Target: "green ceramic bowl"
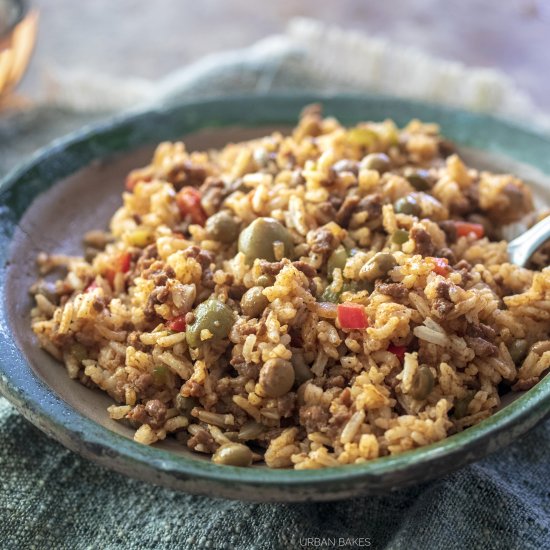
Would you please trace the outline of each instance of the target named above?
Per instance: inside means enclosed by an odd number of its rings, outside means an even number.
[[[34,259],[38,250],[78,252],[81,235],[90,228],[105,225],[119,203],[126,171],[147,161],[155,144],[162,140],[184,138],[190,147],[219,146],[228,141],[264,134],[269,128],[286,128],[295,123],[302,106],[314,101],[322,102],[326,112],[346,123],[391,117],[401,126],[414,117],[439,123],[445,135],[459,143],[468,161],[480,167],[515,171],[531,182],[540,201],[549,203],[550,138],[490,117],[384,97],[349,96],[321,97],[285,95],[217,99],[186,104],[166,110],[123,116],[56,141],[2,181],[0,188],[0,390],[26,418],[67,447],[104,466],[141,479],[190,492],[232,498],[261,501],[293,501],[326,500],[385,492],[442,476],[507,445],[550,413],[550,377],[476,426],[436,444],[360,465],[312,471],[270,470],[260,466],[247,469],[219,466],[168,441],[151,448],[132,442],[130,429],[110,420],[105,410],[109,400],[104,394],[84,388],[68,378],[64,368],[39,349],[29,327],[29,285],[36,276]]]

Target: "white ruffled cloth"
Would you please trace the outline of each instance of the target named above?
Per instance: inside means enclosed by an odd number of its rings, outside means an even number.
[[[248,48],[212,54],[157,81],[138,78],[118,78],[80,70],[49,74],[48,93],[42,102],[30,109],[0,119],[0,175],[12,168],[35,150],[61,135],[116,112],[178,103],[185,100],[231,94],[262,93],[273,91],[364,92],[392,95],[439,103],[494,114],[550,131],[550,115],[537,108],[527,93],[500,71],[483,68],[467,67],[460,63],[440,59],[411,47],[398,46],[387,40],[329,26],[311,19],[297,18],[290,22],[284,34],[268,37]]]
[[[117,110],[145,104],[173,103],[195,95],[247,92],[263,93],[283,89],[312,89],[326,91],[365,91],[451,105],[470,110],[496,114],[522,122],[529,121],[550,130],[550,116],[537,108],[529,96],[501,71],[492,69],[468,67],[458,62],[444,60],[422,52],[412,47],[398,47],[387,40],[329,26],[311,19],[295,18],[289,23],[285,34],[268,37],[245,49],[212,54],[193,64],[175,71],[158,82],[141,79],[120,79],[98,75],[91,78],[87,72],[54,74],[49,99],[50,103],[80,111]]]

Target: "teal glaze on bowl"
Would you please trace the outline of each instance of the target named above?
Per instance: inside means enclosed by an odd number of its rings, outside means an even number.
[[[28,420],[69,448],[102,465],[131,476],[188,492],[255,501],[300,501],[327,500],[385,492],[442,476],[503,447],[531,428],[550,413],[550,376],[544,379],[532,389],[478,425],[438,443],[394,456],[381,458],[364,464],[310,471],[274,470],[257,467],[246,469],[218,466],[191,453],[176,452],[171,448],[145,447],[91,419],[79,408],[70,405],[47,385],[38,373],[41,360],[29,362],[28,356],[39,352],[31,349],[22,334],[21,314],[25,318],[23,291],[15,267],[23,262],[32,271],[35,258],[17,256],[19,224],[34,200],[72,174],[97,161],[108,160],[145,146],[169,139],[176,139],[205,128],[276,126],[294,125],[301,109],[310,102],[322,102],[326,114],[336,116],[344,123],[392,118],[401,126],[413,118],[440,123],[445,136],[468,148],[494,153],[531,166],[543,173],[550,175],[550,138],[492,117],[391,98],[360,96],[333,96],[271,95],[218,99],[189,103],[170,109],[122,116],[56,141],[9,175],[0,184],[0,390]],[[68,378],[63,368],[59,366],[59,375]]]

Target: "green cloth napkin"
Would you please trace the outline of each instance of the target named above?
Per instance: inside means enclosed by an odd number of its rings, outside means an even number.
[[[0,547],[8,549],[126,549],[217,548],[284,549],[288,548],[497,549],[550,548],[550,422],[546,421],[514,445],[440,480],[382,496],[319,504],[252,504],[187,495],[130,479],[93,464],[52,441],[21,417],[6,400],[0,397]],[[0,120],[0,175],[25,158],[33,150],[65,132],[125,107],[176,103],[180,99],[232,93],[282,90],[395,92],[468,107],[548,124],[548,115],[537,112],[527,97],[502,75],[437,60],[410,50],[403,52],[384,42],[325,28],[315,22],[295,21],[285,36],[270,38],[247,50],[218,54],[173,74],[158,85],[134,83],[131,94],[114,96],[113,90],[129,89],[107,78],[83,99],[83,82],[66,80],[64,96],[55,104],[47,104]],[[418,68],[418,76],[408,71],[407,91],[391,83],[411,63]],[[458,94],[444,91],[454,90],[453,79],[461,81],[464,90]]]

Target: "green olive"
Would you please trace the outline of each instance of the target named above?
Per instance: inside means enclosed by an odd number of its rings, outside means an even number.
[[[245,255],[245,262],[251,266],[256,258],[264,259],[270,261],[275,261],[280,258],[275,258],[274,243],[278,242],[282,242],[284,246],[284,257],[292,257],[294,249],[293,243],[290,232],[279,222],[272,218],[265,217],[256,219],[240,233],[238,244],[239,251]]]
[[[527,341],[523,339],[514,340],[508,347],[509,352],[515,364],[519,364],[525,357],[527,355],[528,347]]]
[[[207,219],[205,227],[209,236],[214,240],[227,244],[234,242],[237,238],[239,234],[239,221],[231,215],[229,211],[224,210],[214,214]]]
[[[397,229],[392,235],[392,242],[396,244],[401,245],[408,241],[409,239],[409,235],[408,231],[401,229]]]
[[[406,172],[405,177],[414,188],[419,191],[425,191],[430,189],[431,187],[429,180],[429,174],[427,170],[420,169],[416,170],[413,169]]]
[[[88,354],[86,347],[80,343],[76,342],[71,347],[71,351],[72,353],[79,362],[87,358]]]
[[[358,166],[357,162],[347,159],[343,159],[336,162],[332,167],[332,168],[336,174],[347,172],[357,175],[358,171]]]
[[[396,266],[397,263],[394,256],[389,253],[378,253],[361,268],[360,276],[367,281],[373,281],[377,279],[385,277],[392,268]]]
[[[369,147],[373,145],[377,142],[378,138],[377,134],[369,128],[357,126],[348,130],[347,134],[347,138],[349,142],[355,145],[363,147]]]
[[[198,406],[198,402],[195,398],[182,396],[181,394],[177,394],[175,401],[175,405],[177,409],[181,414],[185,415],[189,415],[194,407]]]
[[[212,456],[212,460],[215,464],[243,467],[251,466],[252,461],[252,452],[246,445],[238,443],[227,443],[220,446]]]
[[[453,417],[458,420],[468,415],[468,410],[470,402],[472,401],[474,397],[476,392],[470,389],[465,397],[457,399],[454,404],[454,408]]]
[[[431,392],[434,386],[434,377],[429,367],[421,366],[416,373],[413,379],[410,392],[413,398],[417,400],[424,400]]]
[[[274,282],[275,282],[275,278],[273,275],[263,274],[257,278],[257,285],[265,288],[266,287],[273,286]]]
[[[213,336],[213,340],[220,340],[227,337],[235,321],[233,310],[224,303],[214,298],[212,298],[198,305],[194,312],[195,318],[194,322],[187,327],[186,338],[188,345],[195,348],[201,344],[201,330],[209,330]]]
[[[295,380],[295,373],[291,362],[276,357],[265,362],[260,371],[259,379],[259,383],[265,394],[269,397],[280,397],[289,392],[293,385]]]
[[[397,200],[394,205],[394,209],[396,213],[400,213],[405,214],[416,216],[418,217],[421,213],[421,208],[416,199],[412,195],[408,195]]]
[[[346,264],[348,258],[348,254],[345,248],[341,244],[332,252],[328,259],[327,264],[327,274],[329,278],[332,278],[333,273],[334,269],[338,268],[343,270]]]
[[[302,358],[299,359],[294,361],[293,364],[295,376],[295,382],[299,385],[310,379],[314,377],[310,369],[306,364]]]
[[[262,314],[269,303],[268,299],[262,293],[263,288],[259,286],[255,286],[245,292],[241,299],[241,307],[243,314],[254,318],[258,317]]]
[[[167,366],[158,366],[153,369],[153,377],[154,383],[160,386],[166,385],[169,379],[168,370]]]
[[[387,172],[391,168],[391,163],[390,159],[387,154],[381,153],[373,153],[364,157],[361,161],[360,166],[363,168],[371,170],[375,170],[381,173]]]

